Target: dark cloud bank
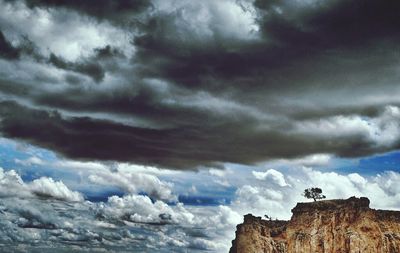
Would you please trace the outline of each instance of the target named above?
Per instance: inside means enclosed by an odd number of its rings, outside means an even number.
[[[121,18],[125,18],[124,14],[128,14],[131,15],[145,10],[152,6],[150,0],[121,0],[117,1],[109,0],[88,0],[80,1],[58,0],[26,0],[25,2],[29,7],[33,8],[37,7],[50,8],[63,8],[72,10],[76,11],[93,16],[99,19],[115,19],[120,20]],[[121,22],[125,22],[122,19]]]
[[[213,166],[226,162],[250,164],[276,158],[291,158],[316,153],[330,153],[347,157],[367,155],[399,148],[398,128],[399,62],[399,48],[400,2],[392,0],[384,1],[361,0],[349,1],[311,1],[307,4],[297,4],[292,1],[237,1],[245,13],[251,12],[258,29],[243,37],[231,35],[235,32],[223,28],[223,12],[215,12],[210,1],[203,4],[213,18],[207,25],[207,33],[201,31],[202,24],[194,22],[199,31],[189,28],[184,15],[191,3],[169,11],[158,9],[157,4],[146,1],[46,1],[26,0],[27,6],[33,10],[40,8],[60,9],[94,17],[93,22],[109,22],[132,36],[131,47],[135,48],[135,54],[129,59],[115,47],[94,48],[91,56],[72,62],[52,53],[48,56],[36,57],[36,63],[70,72],[59,89],[51,89],[37,81],[27,82],[1,77],[0,91],[3,95],[0,110],[2,136],[24,140],[56,151],[65,156],[77,159],[116,160],[181,169],[190,169],[199,166]],[[0,56],[4,61],[27,60],[34,57],[0,33]],[[92,78],[93,84],[72,76],[82,74]],[[118,78],[118,82],[107,81],[107,76]]]

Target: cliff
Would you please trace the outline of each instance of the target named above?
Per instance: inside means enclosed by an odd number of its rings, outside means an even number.
[[[400,253],[400,211],[389,211],[370,209],[368,198],[358,198],[352,197],[346,200],[329,200],[310,203],[299,203],[292,210],[292,218],[288,221],[267,221],[249,214],[244,216],[244,223],[237,226],[236,237],[232,242],[230,253]]]

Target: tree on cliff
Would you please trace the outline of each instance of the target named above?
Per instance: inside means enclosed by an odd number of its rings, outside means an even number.
[[[309,188],[304,190],[303,196],[309,199],[311,199],[311,198],[315,201],[317,201],[319,199],[324,199],[327,197],[324,195],[322,195],[322,189],[320,188],[314,187],[316,188]]]

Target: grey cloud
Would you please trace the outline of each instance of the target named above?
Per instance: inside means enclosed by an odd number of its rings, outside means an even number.
[[[5,37],[4,33],[0,30],[0,57],[6,59],[11,60],[15,60],[19,59],[22,55],[26,55],[32,57],[37,60],[39,61],[44,58],[37,52],[37,47],[28,37],[23,35],[19,37],[19,41],[17,45],[12,45],[10,41]]]
[[[54,224],[52,218],[54,219],[55,218],[48,215],[45,216],[42,212],[33,208],[26,207],[24,208],[18,208],[18,207],[14,210],[24,219],[19,219],[17,223],[19,227],[26,228],[48,229],[54,229],[56,228],[56,224]]]
[[[29,109],[10,102],[2,102],[0,116],[2,117],[1,130],[5,137],[21,139],[53,150],[72,158],[128,161],[167,168],[184,169],[191,169],[200,165],[217,166],[221,162],[244,163],[250,164],[273,158],[286,157],[290,158],[315,153],[333,153],[344,156],[358,156],[388,150],[398,146],[396,141],[387,146],[378,145],[362,132],[354,132],[340,136],[340,132],[336,135],[324,135],[323,123],[319,124],[311,122],[313,128],[309,131],[295,128],[295,126],[282,125],[280,130],[258,129],[256,122],[234,122],[224,119],[206,125],[179,127],[164,129],[149,129],[129,126],[109,121],[78,117],[70,118],[65,118],[54,112]],[[317,136],[314,131],[322,131]],[[341,124],[340,120],[334,124]]]
[[[94,81],[99,82],[103,80],[105,75],[105,73],[102,67],[98,64],[93,62],[89,62],[75,63],[68,62],[58,57],[52,53],[50,56],[48,61],[56,67],[62,69],[69,70],[87,75],[91,77]]]
[[[5,37],[2,31],[0,31],[0,57],[8,59],[15,59],[19,58],[20,54],[20,50],[12,45]]]
[[[106,46],[102,48],[95,48],[94,50],[96,54],[96,58],[103,59],[105,59],[115,57],[125,57],[123,53],[119,50],[116,48],[114,48],[109,45]]]
[[[321,81],[318,71],[324,71],[327,78],[332,72],[348,69],[346,60],[356,72],[369,67],[351,61],[357,58],[367,57],[372,50],[390,54],[390,50],[384,50],[379,43],[387,39],[387,43],[393,48],[397,48],[395,41],[399,40],[397,11],[400,7],[396,1],[381,3],[374,1],[369,2],[361,1],[335,1],[317,8],[311,4],[299,10],[289,6],[290,1],[284,1],[275,5],[282,8],[283,13],[275,13],[259,14],[257,19],[262,39],[256,40],[243,40],[215,35],[211,41],[196,40],[192,31],[188,31],[185,27],[180,10],[176,10],[175,15],[162,13],[151,18],[142,29],[144,34],[135,38],[135,44],[138,48],[137,61],[144,64],[142,74],[170,79],[181,85],[188,86],[194,89],[224,89],[228,86],[242,90],[249,86],[262,90],[293,89],[315,85],[315,81]],[[255,1],[257,6],[271,1]],[[301,79],[317,77],[317,80],[303,80]],[[373,17],[369,14],[371,10],[375,11]],[[379,52],[374,56],[379,58]],[[210,23],[211,30],[214,23]],[[285,75],[294,75],[289,78]]]
[[[399,148],[399,140],[395,138],[387,142],[379,141],[360,125],[360,129],[344,133],[339,129],[349,129],[346,123],[352,117],[374,123],[381,134],[387,134],[382,126],[396,125],[396,117],[383,118],[385,108],[399,106],[398,42],[400,38],[398,13],[400,9],[399,1],[351,1],[334,0],[325,2],[273,1],[256,0],[243,7],[235,5],[246,1],[206,1],[199,3],[185,1],[176,6],[171,4],[167,9],[146,1],[124,1],[116,3],[104,0],[92,6],[90,1],[77,2],[57,1],[26,1],[30,7],[50,7],[58,10],[66,8],[97,17],[100,27],[105,19],[115,21],[115,17],[132,21],[132,25],[121,28],[132,41],[132,57],[113,45],[100,45],[89,50],[92,54],[72,62],[50,52],[50,57],[37,60],[37,67],[47,65],[68,71],[64,80],[71,85],[57,84],[50,86],[41,82],[30,83],[29,79],[2,77],[0,90],[4,95],[0,110],[2,134],[7,137],[21,139],[76,159],[113,160],[160,166],[164,168],[189,169],[204,166],[217,166],[225,162],[251,164],[271,159],[299,157],[315,153],[329,153],[347,157],[367,155]],[[328,134],[321,128],[332,123],[337,127],[334,134]],[[88,83],[80,74],[91,77],[97,84]],[[123,15],[132,12],[132,20]],[[316,131],[305,131],[305,125]],[[2,44],[12,46],[4,38]],[[26,74],[35,72],[33,66]],[[377,120],[387,120],[388,125]],[[332,120],[335,116],[344,120]],[[228,26],[233,22],[237,27]]]
[[[57,8],[65,8],[83,13],[95,17],[99,19],[109,19],[115,21],[126,22],[123,18],[129,17],[129,14],[136,13],[144,11],[152,6],[150,0],[123,0],[119,1],[107,0],[92,0],[76,1],[60,0],[62,1],[54,0],[24,0],[28,6],[32,7]]]

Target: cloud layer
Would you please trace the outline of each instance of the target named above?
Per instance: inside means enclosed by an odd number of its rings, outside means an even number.
[[[56,182],[51,178],[41,178],[25,184],[18,173],[12,170],[6,171],[0,169],[0,224],[2,228],[0,232],[0,248],[6,247],[14,252],[38,251],[45,252],[51,252],[56,249],[60,251],[89,252],[130,252],[134,251],[147,252],[185,252],[189,250],[196,252],[216,252],[227,251],[229,240],[232,235],[234,226],[240,221],[241,216],[226,206],[202,208],[185,206],[181,203],[170,205],[160,200],[154,201],[147,196],[129,193],[121,197],[111,196],[104,202],[97,202],[83,201],[83,194],[69,190],[61,181]]]
[[[143,0],[109,1],[73,3],[69,1],[12,1],[2,0],[0,24],[0,131],[3,136],[26,141],[55,151],[67,157],[85,160],[112,160],[177,169],[191,169],[203,166],[217,166],[225,162],[251,164],[273,159],[293,158],[320,153],[350,157],[379,153],[399,149],[399,81],[397,52],[400,38],[398,30],[400,4],[396,1],[300,1],[229,0],[200,2]]]
[[[210,189],[210,181],[215,180],[214,185],[223,178],[228,186],[221,183],[221,187],[234,187],[235,193],[231,203],[217,206],[189,206],[179,202],[169,203],[165,200],[152,198],[137,191],[142,186],[135,181],[146,176],[140,175],[136,178],[127,172],[126,182],[121,179],[121,171],[128,172],[130,166],[122,165],[108,175],[111,179],[109,184],[116,184],[125,189],[122,196],[110,196],[102,202],[83,201],[84,194],[72,190],[62,182],[48,177],[44,177],[24,182],[19,174],[13,170],[0,170],[0,247],[7,247],[16,252],[32,251],[51,252],[55,249],[68,251],[73,250],[77,252],[96,252],[102,249],[113,252],[123,251],[158,252],[227,252],[234,237],[235,226],[242,221],[243,215],[250,212],[261,217],[266,214],[271,218],[289,219],[291,215],[290,211],[297,202],[306,201],[301,194],[307,187],[321,187],[324,193],[329,199],[367,196],[371,201],[372,208],[387,209],[400,209],[400,174],[392,170],[367,176],[357,173],[341,173],[325,171],[303,166],[299,161],[298,165],[291,164],[289,168],[280,168],[276,162],[270,169],[238,170],[231,168],[227,171],[213,170],[205,177],[205,171],[196,172],[196,178]],[[157,183],[148,187],[161,188],[168,186],[157,177],[174,178],[184,173],[174,171],[166,172],[132,166],[143,174],[153,176],[146,178]],[[102,176],[104,168],[91,163],[63,163],[57,166],[81,166],[76,168],[83,173],[85,168],[89,174]],[[130,179],[137,188],[126,188]],[[32,163],[46,163],[37,159],[28,159]],[[176,187],[171,184],[169,189],[175,193]],[[302,163],[310,163],[305,158]]]

